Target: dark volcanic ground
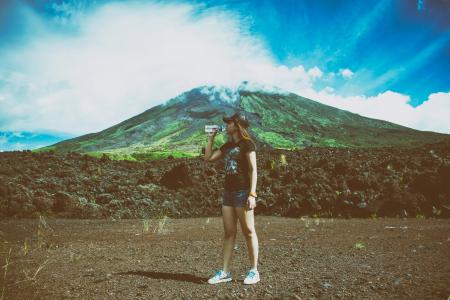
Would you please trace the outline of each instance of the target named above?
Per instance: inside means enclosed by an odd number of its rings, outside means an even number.
[[[74,152],[64,155],[49,153],[33,153],[29,151],[0,152],[0,217],[36,217],[40,215],[73,218],[135,218],[156,217],[162,214],[174,217],[220,216],[221,195],[223,190],[224,172],[223,160],[207,163],[201,157],[190,159],[169,159],[147,162],[111,161],[107,157],[95,158]],[[305,215],[336,217],[402,216],[409,217],[433,216],[446,218],[450,217],[450,141],[411,149],[379,148],[366,149],[312,148],[294,151],[257,152],[258,175],[257,186],[258,199],[255,214],[297,217]]]
[[[244,285],[243,280],[249,266],[246,244],[239,228],[231,267],[233,281],[210,286],[207,281],[222,264],[222,246],[223,226],[221,217],[180,219],[150,219],[146,230],[143,220],[118,220],[30,219],[0,221],[0,261],[3,266],[8,261],[6,273],[3,268],[0,274],[0,289],[4,291],[4,299],[256,299],[446,299],[450,294],[450,220],[443,219],[383,218],[346,219],[326,218],[292,218],[256,216],[255,223],[259,244],[259,270],[262,280],[254,285]]]
[[[173,218],[184,217],[219,216],[224,177],[223,160],[210,163],[203,161],[202,156],[191,159],[169,159],[147,162],[111,161],[107,157],[95,158],[74,152],[63,155],[48,153],[33,153],[29,151],[0,152],[0,218],[36,218],[40,215],[62,218],[151,218],[166,215]],[[361,149],[323,148],[308,148],[296,151],[257,152],[258,179],[257,186],[258,199],[254,214],[296,217],[304,215],[327,217],[366,217],[385,216],[450,218],[450,141],[414,148],[396,148],[392,147]]]

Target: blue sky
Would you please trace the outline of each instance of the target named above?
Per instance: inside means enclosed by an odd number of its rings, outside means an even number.
[[[252,33],[261,37],[276,58],[278,63],[290,66],[301,64],[308,68],[317,66],[322,70],[330,71],[348,68],[357,74],[352,81],[335,82],[335,89],[342,95],[351,95],[356,94],[375,95],[388,89],[411,95],[411,105],[416,106],[426,100],[428,95],[433,92],[446,91],[450,90],[450,1],[414,1],[408,0],[394,1],[390,0],[344,1],[331,0],[323,1],[309,1],[285,0],[278,1],[208,1],[208,6],[222,5],[228,9],[234,10],[251,18]]]
[[[273,1],[25,1],[0,1],[0,127],[0,131],[58,131],[75,135],[103,130],[191,88],[205,84],[232,86],[243,80],[272,84],[320,102],[370,117],[386,120],[416,129],[450,133],[450,45],[450,6],[447,0],[307,1],[293,0]]]
[[[320,20],[327,25],[325,32],[318,31],[318,40],[314,39],[317,52],[311,55],[300,56],[301,52],[307,53],[307,47],[296,50],[292,55],[300,60],[309,61],[317,61],[320,68],[329,69],[349,68],[355,72],[360,72],[360,76],[352,82],[338,86],[337,91],[343,94],[353,94],[362,93],[368,95],[373,95],[388,89],[411,95],[413,106],[422,103],[430,93],[449,90],[450,84],[449,34],[448,27],[446,33],[439,27],[440,23],[431,22],[431,14],[416,11],[413,5],[412,10],[406,3],[414,4],[413,1],[406,1],[402,4],[392,5],[386,4],[393,1],[377,1],[374,12],[365,0],[364,7],[351,6],[341,10],[334,18],[337,22],[350,18],[348,23],[333,29],[333,23],[325,22],[326,16]],[[338,51],[335,47],[326,47],[327,44],[337,45]],[[319,6],[318,10],[329,11],[330,8],[322,10]],[[306,39],[299,44],[306,45]],[[346,33],[346,28],[354,29]],[[393,76],[386,75],[393,71]],[[321,56],[326,58],[322,63]],[[378,83],[373,86],[372,81]],[[325,49],[322,54],[320,49]],[[359,19],[360,15],[365,17]],[[383,77],[381,81],[376,80]]]

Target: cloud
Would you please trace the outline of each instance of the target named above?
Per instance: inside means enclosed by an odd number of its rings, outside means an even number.
[[[443,133],[450,133],[450,96],[450,92],[441,92],[430,94],[427,100],[417,107],[412,107],[409,103],[411,99],[406,95],[388,90],[375,96],[369,97],[363,95],[344,97],[335,94],[333,87],[327,87],[320,91],[316,91],[311,89],[304,92],[303,96],[316,100],[324,104],[353,112],[368,117],[392,122],[401,125],[421,130],[438,132]]]
[[[412,125],[423,130],[435,131],[443,133],[450,133],[450,92],[437,92],[429,95],[428,99],[422,104],[415,108],[415,118],[413,122],[411,122]]]
[[[134,3],[112,3],[101,6],[90,13],[76,15],[80,23],[76,34],[63,35],[46,32],[31,36],[26,47],[4,52],[11,67],[3,68],[0,109],[2,115],[0,127],[8,130],[55,129],[80,134],[104,129],[192,88],[203,85],[238,85],[245,79],[263,84],[285,82],[287,88],[310,88],[312,79],[320,77],[321,71],[316,67],[307,71],[301,66],[289,67],[276,65],[273,58],[261,40],[246,32],[239,17],[231,13],[217,10],[204,11],[201,15],[196,15],[197,7],[185,4]],[[25,17],[33,13],[27,10]],[[32,16],[36,23],[37,16]]]
[[[308,75],[309,75],[313,78],[318,78],[322,77],[323,73],[317,66],[315,67],[314,67],[308,70]]]
[[[264,84],[260,82],[247,81],[243,81],[237,85],[224,85],[204,86],[200,91],[201,93],[209,96],[209,101],[214,101],[218,98],[223,101],[233,104],[239,99],[240,95],[240,91],[255,92],[259,91],[263,91],[267,94],[289,95],[291,92],[269,84]]]
[[[340,69],[339,72],[342,77],[347,78],[351,78],[354,74],[350,69],[346,68],[347,69]]]
[[[290,67],[278,64],[262,40],[252,35],[247,26],[244,18],[231,12],[188,4],[164,4],[160,2],[105,3],[92,10],[80,12],[79,8],[74,9],[64,6],[58,6],[60,16],[56,19],[57,23],[76,30],[67,32],[54,30],[46,21],[24,6],[21,17],[33,21],[23,23],[34,24],[31,33],[23,44],[0,49],[0,130],[29,131],[53,130],[81,134],[103,130],[195,87],[210,85],[239,87],[244,80],[249,82],[247,88],[274,90],[273,86],[334,106],[372,117],[377,117],[414,128],[450,132],[450,127],[443,114],[449,114],[448,93],[430,95],[428,101],[415,109],[408,104],[409,96],[389,91],[373,97],[360,96],[342,97],[336,94],[331,86],[319,91],[314,88],[316,82],[323,81],[332,82],[336,74],[314,67],[307,70],[301,64]],[[347,79],[353,76],[353,70],[341,69],[339,74]],[[231,99],[233,95],[223,94]]]

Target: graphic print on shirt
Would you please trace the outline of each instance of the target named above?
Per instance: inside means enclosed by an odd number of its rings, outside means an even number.
[[[238,172],[238,164],[237,160],[239,159],[240,151],[240,147],[234,147],[229,150],[225,156],[225,168],[226,174],[230,175],[239,173]]]

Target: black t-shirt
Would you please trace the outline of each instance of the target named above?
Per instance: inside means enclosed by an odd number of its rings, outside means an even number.
[[[247,161],[246,152],[252,151],[256,151],[256,148],[252,141],[245,139],[241,139],[237,144],[233,141],[229,141],[224,144],[219,148],[224,155],[225,165],[225,190],[235,190],[250,189],[250,177],[248,173],[249,169],[249,162]]]

